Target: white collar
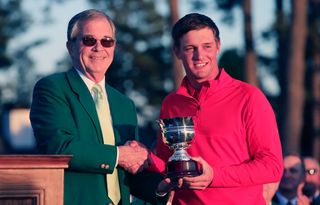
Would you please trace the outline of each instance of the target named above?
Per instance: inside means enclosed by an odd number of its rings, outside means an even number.
[[[74,68],[77,72],[86,85],[89,91],[91,92],[92,87],[96,84],[98,83],[96,83],[90,79],[85,75],[77,69],[75,68]],[[98,84],[100,85],[102,89],[105,96],[107,97],[107,95],[105,85],[105,76]]]
[[[286,205],[288,202],[289,201],[294,205],[297,204],[297,197],[292,198],[294,199],[289,200],[284,196],[278,191],[277,193],[276,191],[276,196],[278,197],[280,205]]]

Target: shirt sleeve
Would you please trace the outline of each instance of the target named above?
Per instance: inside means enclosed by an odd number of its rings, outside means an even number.
[[[162,142],[161,137],[159,132],[157,140],[157,145],[154,153],[151,153],[150,157],[151,157],[152,164],[149,166],[148,170],[151,171],[160,173],[165,174],[165,164],[168,159],[170,156],[170,151],[166,145]]]
[[[154,153],[151,153],[151,155],[152,163],[148,169],[148,170],[165,174],[165,164],[169,158],[173,153],[172,152],[169,148],[170,147],[166,146],[162,140],[161,132],[159,128],[157,136],[157,142],[156,147]],[[163,118],[167,109],[164,108],[166,108],[166,104],[163,104],[161,108],[160,114],[160,118]]]

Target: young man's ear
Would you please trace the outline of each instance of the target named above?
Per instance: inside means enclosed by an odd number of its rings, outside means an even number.
[[[219,40],[216,45],[217,45],[217,52],[215,53],[219,54],[220,52],[221,44]]]
[[[181,59],[181,55],[180,50],[178,47],[174,46],[173,49],[174,54],[175,54],[178,59]]]

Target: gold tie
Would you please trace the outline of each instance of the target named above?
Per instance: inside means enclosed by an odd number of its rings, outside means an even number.
[[[100,125],[102,131],[104,144],[106,144],[115,145],[115,141],[111,119],[110,111],[108,102],[103,94],[101,86],[99,84],[95,84],[92,88],[93,95],[99,119]],[[107,180],[108,194],[109,198],[113,201],[114,204],[118,204],[120,200],[121,196],[120,195],[120,190],[118,178],[118,173],[116,168],[114,168],[114,170],[112,174],[106,174]]]

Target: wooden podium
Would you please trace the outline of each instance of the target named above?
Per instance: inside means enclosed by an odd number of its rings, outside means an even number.
[[[68,167],[68,163],[71,159],[71,155],[0,155],[0,205],[63,205],[64,179],[64,169]]]

